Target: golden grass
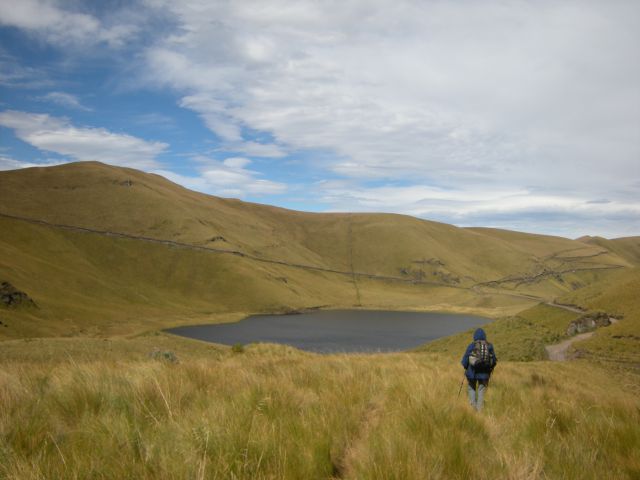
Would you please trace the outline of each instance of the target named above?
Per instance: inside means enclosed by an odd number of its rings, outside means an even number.
[[[0,309],[0,319],[8,328],[0,327],[0,338],[13,338],[68,335],[122,335],[178,325],[232,321],[252,313],[281,312],[316,306],[339,308],[363,307],[385,309],[458,311],[494,317],[518,311],[535,302],[529,299],[491,293],[480,294],[468,289],[357,277],[357,291],[352,276],[263,263],[231,255],[177,248],[134,240],[50,228],[0,217],[0,280],[8,280],[35,300],[40,308],[19,310]]]
[[[592,273],[567,274],[564,283],[554,279],[515,288],[471,288],[395,281],[309,270],[261,262],[232,255],[186,249],[128,239],[57,229],[0,217],[0,280],[7,280],[30,295],[41,308],[22,311],[0,309],[0,319],[10,327],[0,329],[0,338],[19,338],[27,336],[88,335],[111,335],[135,333],[155,328],[197,323],[212,323],[237,319],[246,314],[261,312],[280,312],[316,306],[339,308],[358,307],[411,310],[443,310],[478,314],[493,318],[514,314],[538,302],[525,295],[532,293],[551,299],[567,292],[573,280],[583,286],[596,282],[605,274]],[[366,256],[367,249],[356,241],[356,256]],[[359,265],[356,257],[354,264],[356,269],[366,269],[366,264]],[[446,271],[445,267],[435,265],[437,271]],[[376,271],[375,261],[367,270]],[[381,257],[373,251],[372,259]]]
[[[457,478],[636,478],[640,471],[639,458],[631,453],[640,449],[639,408],[638,398],[627,392],[603,370],[575,362],[567,364],[500,362],[487,395],[484,413],[476,414],[457,393],[462,372],[457,363],[432,354],[347,355],[319,356],[270,345],[251,345],[238,355],[225,348],[158,335],[128,340],[91,341],[90,345],[79,339],[33,341],[42,353],[33,358],[16,344],[1,356],[0,391],[0,477],[11,479],[52,478],[241,478],[252,479],[317,478],[388,479]],[[176,364],[150,359],[145,352],[153,343],[173,347],[180,361]]]
[[[611,240],[600,237],[587,237],[584,242],[591,245],[596,245],[612,252],[625,259],[630,263],[634,265],[640,265],[640,242],[638,237],[624,237]]]
[[[489,341],[496,345],[498,359],[521,361],[544,360],[546,357],[545,346],[557,343],[566,337],[566,331],[571,321],[579,317],[579,314],[543,304],[540,304],[514,315],[500,318],[484,326]],[[472,337],[473,330],[464,332],[433,341],[416,350],[452,355],[461,356]]]
[[[640,478],[639,330],[640,320],[638,238],[581,241],[489,229],[464,229],[397,215],[308,214],[203,195],[183,189],[155,175],[92,163],[0,173],[0,212],[73,225],[241,251],[253,257],[243,257],[55,228],[0,217],[0,277],[30,294],[39,308],[0,311],[0,479],[63,478],[351,478],[355,479],[470,478]],[[235,349],[148,332],[175,325],[234,321],[249,313],[285,311],[315,306],[452,311],[481,314],[496,320],[485,328],[500,358],[483,414],[475,414],[457,394],[462,374],[459,359],[470,338],[470,332],[439,340],[414,353],[318,356],[279,346],[255,345]],[[559,341],[576,314],[538,303],[542,297],[625,315],[618,324],[599,330],[590,340],[576,344],[576,352],[589,359],[559,364],[542,361],[545,345]],[[256,257],[338,270],[347,274],[317,271],[258,261]],[[352,271],[404,278],[406,283],[348,274]],[[175,352],[180,363],[164,362],[165,352]],[[624,264],[620,270],[584,270]],[[412,279],[437,283],[413,284]]]
[[[0,212],[54,223],[180,242],[188,244],[243,252],[251,257],[240,257],[31,224],[0,217],[0,280],[8,280],[34,297],[42,308],[18,323],[16,336],[62,334],[53,324],[64,317],[76,332],[96,326],[82,324],[90,317],[102,333],[114,333],[125,323],[140,331],[145,325],[136,325],[141,317],[146,325],[183,324],[187,318],[203,322],[209,314],[278,311],[323,305],[337,306],[385,305],[391,308],[481,308],[494,317],[532,306],[529,299],[500,295],[498,289],[517,294],[531,294],[551,299],[593,282],[594,277],[579,269],[633,264],[634,239],[611,243],[615,248],[561,238],[488,229],[466,229],[400,215],[376,214],[313,214],[209,196],[184,189],[159,176],[93,162],[85,162],[52,167],[0,172]],[[313,271],[254,260],[258,258],[335,270],[345,274]],[[369,281],[366,277],[349,275],[350,271],[402,278],[402,282]],[[505,278],[513,280],[495,288],[474,286]],[[550,270],[562,271],[562,275],[545,275],[530,283],[525,279]],[[412,280],[441,284],[413,287]]]
[[[574,353],[594,360],[616,364],[627,369],[631,368],[640,373],[640,268],[634,268],[609,274],[602,282],[584,288],[564,297],[564,301],[580,304],[590,309],[604,311],[611,314],[623,316],[621,320],[615,324],[608,327],[597,330],[592,338],[574,345]]]

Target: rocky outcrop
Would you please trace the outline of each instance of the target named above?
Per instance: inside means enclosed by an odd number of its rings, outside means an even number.
[[[610,315],[604,312],[592,312],[583,315],[577,319],[571,322],[567,330],[567,335],[571,336],[591,331],[601,327],[608,326],[612,323]]]
[[[566,356],[569,348],[573,343],[590,338],[594,333],[595,329],[613,324],[624,317],[621,315],[615,315],[600,311],[587,313],[575,320],[571,322],[566,332],[571,338],[567,339],[560,343],[553,345],[549,345],[545,347],[548,359],[555,361],[563,361],[570,358],[580,358],[582,354],[578,351],[573,352],[570,357]],[[576,305],[572,305],[549,303],[549,305],[556,306],[576,312],[581,308]]]
[[[218,235],[218,236],[211,237],[208,241],[209,242],[217,242],[219,241],[226,242],[226,239],[222,236]]]
[[[0,285],[0,305],[9,308],[32,307],[36,307],[35,302],[24,292],[18,290],[10,282],[2,282]]]

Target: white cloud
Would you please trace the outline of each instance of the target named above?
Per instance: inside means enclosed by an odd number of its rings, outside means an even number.
[[[574,238],[587,234],[613,237],[618,236],[637,235],[637,226],[640,221],[640,200],[621,197],[615,200],[590,199],[579,194],[556,194],[506,188],[492,189],[481,188],[447,189],[423,186],[404,186],[363,188],[346,181],[320,182],[315,187],[315,193],[328,207],[328,211],[350,211],[402,213],[427,219],[443,221],[461,226],[483,226],[561,235]]]
[[[42,88],[49,87],[53,84],[45,72],[39,69],[27,66],[21,65],[17,59],[3,51],[0,46],[0,85],[11,88]]]
[[[168,115],[156,112],[152,112],[150,113],[145,113],[139,114],[133,117],[134,123],[147,127],[152,127],[156,130],[176,130],[177,124],[174,118]]]
[[[526,1],[394,2],[289,2],[271,1],[217,2],[190,0],[183,2],[155,1],[179,27],[145,51],[148,80],[179,90],[183,96],[181,105],[200,114],[208,127],[226,143],[242,142],[244,128],[269,134],[282,151],[310,149],[333,152],[321,167],[353,179],[409,180],[417,184],[437,182],[460,188],[548,188],[561,197],[565,191],[581,192],[584,197],[603,198],[609,190],[631,189],[640,176],[640,65],[636,60],[640,32],[632,19],[640,15],[637,2],[530,2]]]
[[[123,23],[117,23],[113,25],[106,25],[94,16],[83,12],[74,11],[70,8],[60,8],[58,2],[51,0],[23,0],[17,1],[1,0],[0,5],[0,25],[16,27],[40,36],[49,42],[60,45],[83,45],[99,43],[103,42],[114,47],[122,47],[138,30],[133,24]]]
[[[226,159],[222,162],[226,167],[239,170],[250,164],[251,162],[249,159],[241,157],[231,157]]]
[[[198,190],[230,196],[264,195],[284,192],[285,185],[262,178],[244,158],[283,158],[314,164],[296,167],[295,177],[338,178],[344,183],[324,182],[314,192],[330,209],[397,211],[462,224],[486,223],[515,229],[518,214],[529,231],[538,220],[560,231],[569,231],[559,220],[575,215],[575,228],[589,234],[604,225],[614,231],[617,225],[638,225],[637,198],[640,187],[640,64],[637,60],[639,3],[631,0],[601,1],[503,0],[388,1],[380,0],[324,1],[244,0],[238,3],[219,0],[144,0],[130,9],[97,15],[89,4],[48,0],[0,1],[0,24],[20,28],[71,53],[67,46],[126,45],[127,59],[139,68],[135,83],[177,91],[179,106],[195,112],[218,139],[208,151],[225,161],[202,161],[196,177],[166,175]],[[95,157],[148,168],[168,146],[97,128],[74,127],[65,119],[27,114],[27,119],[5,113],[19,137],[38,147],[76,158]],[[16,66],[0,70],[0,81],[12,87],[37,82],[39,70]],[[139,121],[168,125],[158,116],[140,117]]]
[[[8,170],[12,170],[25,168],[36,167],[45,167],[57,165],[61,164],[66,162],[55,161],[51,161],[51,160],[39,163],[16,160],[12,158],[0,155],[0,171]]]
[[[130,135],[114,133],[103,128],[81,127],[73,126],[67,119],[50,116],[46,114],[39,114],[8,110],[0,113],[0,125],[14,130],[17,137],[39,149],[56,153],[67,156],[75,160],[86,161],[93,160],[118,165],[144,169],[157,167],[156,157],[168,148],[167,144],[160,142],[150,142]]]
[[[238,152],[253,157],[258,157],[277,158],[286,156],[287,152],[280,146],[272,143],[260,143],[253,141],[243,141],[236,143],[229,143],[224,146],[225,150]]]
[[[210,160],[206,161],[201,170],[201,174],[213,191],[225,196],[236,196],[240,197],[269,195],[280,194],[286,191],[286,185],[276,182],[259,178],[259,173],[246,168],[251,162],[249,159],[241,157],[230,157],[221,162]]]
[[[56,104],[67,108],[86,111],[91,111],[91,109],[82,104],[78,97],[74,95],[68,93],[62,92],[50,92],[45,95],[38,97],[42,100]]]
[[[195,158],[200,165],[198,177],[181,175],[165,170],[156,170],[155,173],[162,175],[175,182],[194,190],[226,197],[236,197],[243,198],[282,194],[287,190],[287,185],[280,183],[260,178],[260,173],[246,168],[252,161],[242,157],[230,157],[221,162],[204,157]]]
[[[428,217],[429,215],[446,213],[460,218],[481,213],[513,213],[530,210],[561,210],[568,211],[574,209],[583,211],[590,210],[594,212],[613,212],[620,210],[640,212],[640,201],[627,202],[621,201],[594,201],[576,196],[547,194],[533,191],[502,188],[498,189],[469,188],[461,189],[446,189],[422,186],[362,188],[344,183],[332,186],[330,181],[328,185],[321,183],[317,187],[323,196],[322,200],[331,205],[333,210],[340,210],[349,205],[363,211],[397,211],[417,216]]]
[[[180,106],[198,112],[205,124],[223,143],[222,149],[236,152],[256,157],[270,157],[274,158],[286,156],[286,152],[279,146],[272,143],[261,143],[243,139],[242,126],[242,120],[237,118],[227,107],[225,102],[203,93],[183,97],[180,102]]]
[[[185,96],[180,102],[180,106],[197,111],[201,116],[206,126],[218,136],[222,140],[229,142],[238,142],[242,140],[241,129],[225,112],[224,103],[216,99],[205,95],[202,94],[198,95]]]

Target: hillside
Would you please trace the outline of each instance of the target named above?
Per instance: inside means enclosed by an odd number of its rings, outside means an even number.
[[[638,450],[640,446],[639,411],[640,239],[562,238],[483,228],[461,228],[399,215],[304,213],[194,193],[157,176],[94,163],[0,172],[0,405],[0,477],[10,479],[69,478],[195,478],[458,479],[639,478]],[[281,345],[253,344],[237,349],[173,336],[157,330],[174,325],[234,321],[252,313],[289,311],[312,307],[381,308],[472,312],[496,319],[485,327],[499,358],[481,414],[469,409],[461,388],[460,354],[469,342],[469,332],[442,338],[410,352],[383,354],[317,355]],[[573,344],[569,363],[545,361],[545,346],[567,338],[567,325],[582,315],[583,310],[607,312],[622,319],[614,325],[598,329],[589,340]]]
[[[237,318],[249,312],[284,311],[318,306],[333,307],[357,306],[471,311],[493,317],[513,313],[542,301],[549,301],[598,282],[610,272],[639,264],[633,241],[584,242],[555,237],[489,229],[466,229],[400,215],[382,214],[320,214],[300,212],[192,192],[156,175],[92,162],[0,172],[0,279],[29,294],[38,307],[6,310],[1,314],[10,327],[0,330],[0,336],[53,335],[61,329],[77,333],[129,331],[187,323],[204,318],[211,322]]]
[[[635,265],[640,265],[640,237],[627,237],[612,239],[611,240],[600,237],[582,237],[579,240],[587,244],[601,247],[625,259],[629,262]]]
[[[0,392],[5,415],[0,416],[0,477],[11,479],[143,478],[164,479],[210,478],[261,479],[501,479],[636,479],[640,473],[640,436],[637,392],[619,383],[604,369],[582,362],[501,362],[492,379],[484,411],[480,415],[468,408],[463,397],[457,397],[461,373],[457,361],[436,355],[411,353],[319,356],[276,345],[250,345],[244,353],[234,353],[229,349],[160,334],[127,339],[40,339],[2,342]],[[178,364],[149,357],[148,352],[156,346],[177,353]]]
[[[623,319],[608,328],[598,330],[592,338],[575,345],[574,354],[579,357],[584,357],[602,362],[613,362],[619,365],[633,368],[640,374],[640,294],[640,268],[634,268],[611,273],[606,280],[597,284],[593,284],[574,292],[568,293],[562,300],[568,303],[580,304],[589,309],[606,311]]]

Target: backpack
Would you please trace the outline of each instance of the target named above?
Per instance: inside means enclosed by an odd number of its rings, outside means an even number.
[[[469,356],[469,364],[475,369],[490,369],[494,366],[493,363],[493,358],[489,350],[489,344],[484,340],[475,340],[473,348]]]

